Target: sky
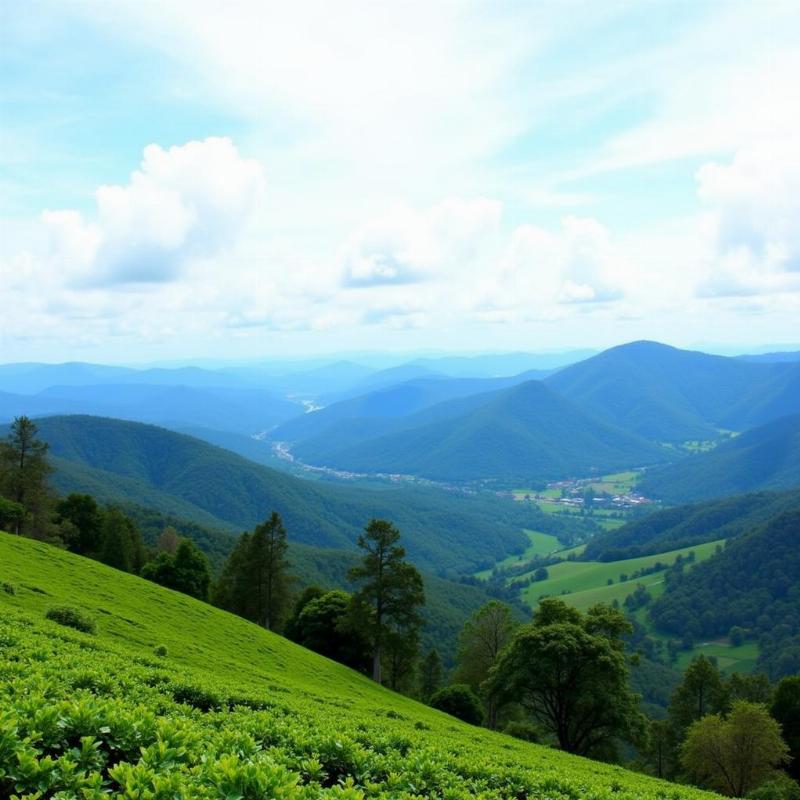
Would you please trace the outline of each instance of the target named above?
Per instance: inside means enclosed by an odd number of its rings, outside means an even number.
[[[645,337],[681,346],[784,347],[800,342],[800,9],[795,0],[603,0],[303,2],[179,0],[0,0],[0,361],[145,361],[164,359],[277,357],[369,350],[544,351],[607,346]]]

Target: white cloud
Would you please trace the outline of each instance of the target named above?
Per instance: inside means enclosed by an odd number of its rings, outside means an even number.
[[[501,218],[501,206],[498,202],[482,198],[468,200],[451,196],[424,212],[404,206],[395,206],[386,214],[368,223],[348,239],[340,255],[343,286],[352,288],[419,283],[466,269],[475,259],[488,237],[496,232]]]
[[[800,149],[795,140],[773,140],[738,152],[729,163],[712,162],[702,167],[697,174],[699,196],[706,208],[705,229],[709,242],[709,275],[699,288],[700,294],[708,296],[745,295],[800,290]]]
[[[174,280],[189,260],[214,256],[233,246],[244,224],[256,206],[264,186],[263,170],[258,162],[242,158],[229,138],[209,138],[166,149],[154,144],[146,147],[140,169],[133,172],[128,185],[100,186],[95,193],[97,211],[95,220],[88,221],[76,210],[44,211],[41,218],[50,232],[51,262],[56,269],[67,274],[76,285],[91,286],[136,283],[156,283]]]

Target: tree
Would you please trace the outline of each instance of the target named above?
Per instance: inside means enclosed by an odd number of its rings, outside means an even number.
[[[247,601],[248,597],[246,583],[251,534],[243,533],[223,565],[219,579],[214,586],[211,595],[211,600],[213,604],[230,612],[249,619]]]
[[[46,480],[52,469],[46,460],[48,445],[37,438],[38,429],[35,423],[26,416],[15,417],[10,427],[10,432],[5,442],[0,445],[0,493],[25,508],[29,512],[33,533],[41,533],[47,522],[49,499]],[[22,520],[17,520],[15,532],[20,535],[23,527]]]
[[[638,708],[638,698],[628,687],[628,667],[624,650],[624,634],[630,631],[630,625],[621,613],[607,606],[595,605],[584,615],[557,598],[548,598],[541,601],[533,622],[520,628],[500,655],[491,671],[488,683],[490,692],[500,700],[516,700],[555,738],[560,749],[582,755],[607,753],[617,739],[637,741],[643,733],[644,719]]]
[[[684,678],[671,697],[669,707],[669,717],[681,739],[690,725],[704,716],[722,711],[726,705],[725,690],[722,678],[716,665],[705,656],[701,655],[694,658],[685,671]]]
[[[433,695],[441,688],[443,680],[443,668],[441,659],[436,649],[431,649],[422,660],[419,677],[419,696],[422,701],[427,703]]]
[[[733,706],[727,720],[718,714],[709,714],[691,724],[681,750],[682,761],[688,772],[711,788],[733,797],[743,797],[773,775],[776,767],[788,761],[788,748],[782,739],[779,724],[770,717],[764,706],[739,700]]]
[[[102,512],[94,498],[88,494],[72,493],[65,498],[58,502],[56,506],[56,515],[58,520],[72,523],[72,533],[65,542],[68,550],[82,555],[96,556],[101,546],[103,518]]]
[[[141,573],[143,577],[159,584],[202,600],[207,600],[211,575],[207,558],[189,539],[183,539],[174,555],[167,552],[160,552],[156,558],[144,565]]]
[[[25,508],[19,503],[0,496],[0,530],[13,530],[18,533],[21,527],[25,517]]]
[[[366,672],[370,665],[370,648],[369,643],[363,633],[349,624],[352,598],[349,593],[339,590],[324,592],[316,587],[310,587],[304,593],[306,600],[287,625],[287,635],[294,641],[312,650],[360,671]]]
[[[460,633],[457,660],[457,674],[459,681],[466,683],[475,691],[484,694],[487,706],[487,723],[490,728],[495,728],[497,723],[497,704],[494,697],[487,693],[483,685],[500,653],[511,640],[515,627],[510,607],[496,600],[492,600],[476,611],[466,623]]]
[[[361,564],[351,569],[348,574],[351,581],[363,584],[354,596],[354,617],[366,633],[372,646],[373,660],[372,678],[378,683],[382,683],[382,660],[384,647],[390,637],[415,637],[422,623],[418,610],[424,603],[424,593],[421,575],[413,565],[404,561],[405,549],[399,545],[400,533],[390,522],[373,518],[358,539],[358,546],[365,552]],[[397,643],[393,641],[393,647],[397,650]]]
[[[117,508],[110,507],[102,514],[101,537],[99,560],[108,565],[127,572],[139,573],[145,561],[144,547],[138,530],[133,521]]]
[[[419,631],[417,626],[400,628],[392,627],[387,630],[383,643],[383,672],[386,684],[394,691],[409,693],[413,693],[416,683],[416,671],[419,658]]]
[[[177,551],[181,542],[181,538],[176,530],[173,526],[169,525],[164,528],[157,541],[156,548],[158,552],[162,552],[169,553],[174,555]]]
[[[288,548],[287,536],[280,517],[276,512],[272,512],[268,520],[255,528],[250,540],[246,566],[247,576],[248,605],[251,612],[250,618],[262,626],[270,630],[276,630],[283,621],[289,601],[289,580],[288,569],[289,565],[286,555]]]
[[[647,745],[644,751],[648,763],[652,765],[654,774],[659,778],[665,778],[671,776],[674,772],[673,760],[679,744],[676,740],[674,727],[666,720],[653,720],[649,723]]]
[[[455,684],[439,690],[432,696],[429,703],[432,707],[445,712],[472,725],[480,725],[483,719],[484,713],[480,699],[467,684]]]
[[[773,690],[768,678],[764,673],[747,674],[733,673],[724,686],[726,711],[735,702],[741,700],[761,704],[768,706],[772,700]]]
[[[796,779],[800,779],[800,675],[784,678],[778,683],[770,709],[772,717],[781,725],[783,737],[788,746],[792,760],[786,770]]]

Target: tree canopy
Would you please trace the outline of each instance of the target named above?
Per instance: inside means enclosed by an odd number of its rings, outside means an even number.
[[[531,623],[520,628],[491,671],[488,687],[492,694],[500,699],[518,701],[552,736],[562,750],[583,755],[608,753],[617,739],[635,741],[642,735],[644,720],[638,709],[638,697],[630,691],[623,635],[631,628],[621,613],[607,606],[593,606],[585,615],[556,598],[543,599]]]

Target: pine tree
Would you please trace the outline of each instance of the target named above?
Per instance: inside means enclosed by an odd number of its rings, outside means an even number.
[[[250,618],[267,629],[274,630],[278,629],[284,618],[289,602],[289,588],[288,563],[286,556],[288,549],[287,535],[279,515],[274,511],[267,521],[256,527],[250,539],[248,556],[246,565],[247,577],[246,581]]]
[[[26,416],[21,416],[14,419],[7,440],[0,445],[0,494],[20,505],[26,510],[29,522],[15,521],[15,533],[22,534],[24,526],[29,526],[32,534],[37,535],[43,533],[47,525],[51,503],[46,481],[52,469],[46,460],[48,445],[37,438],[38,429],[35,423]]]
[[[373,680],[382,683],[382,661],[384,650],[390,643],[394,655],[399,655],[402,649],[395,638],[415,640],[422,623],[418,610],[424,603],[424,593],[421,575],[415,567],[404,560],[405,550],[399,545],[400,533],[390,522],[373,518],[359,537],[358,545],[364,552],[362,563],[349,571],[349,579],[362,585],[354,597],[354,612],[371,642],[373,655]],[[392,670],[393,681],[397,682],[396,670]]]

